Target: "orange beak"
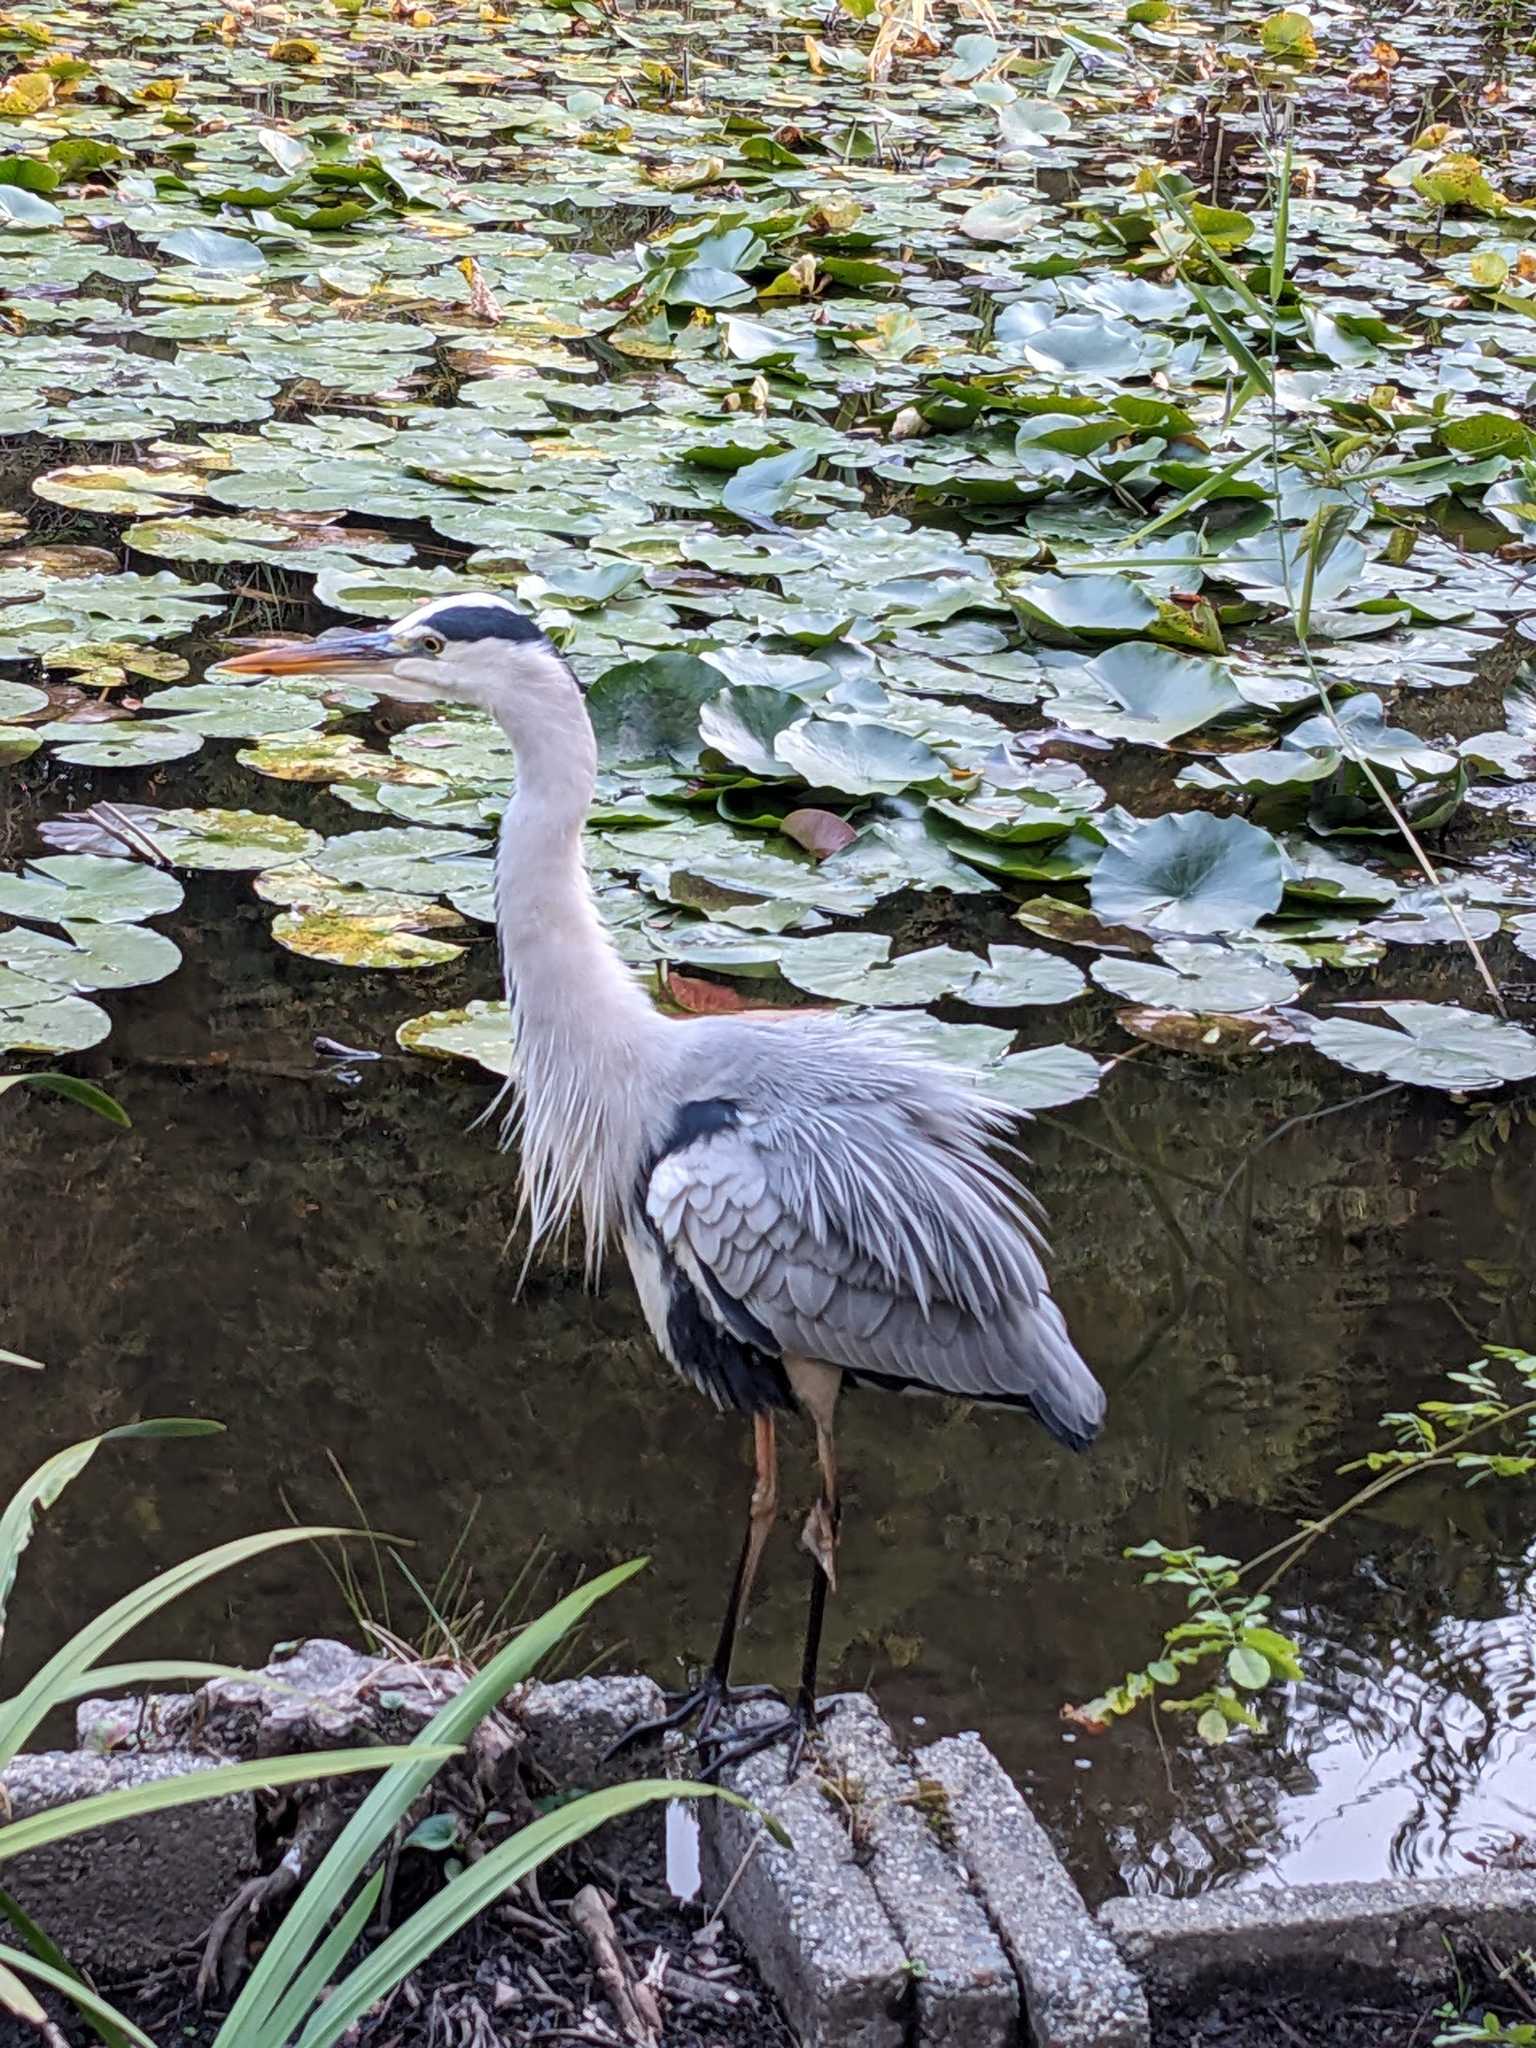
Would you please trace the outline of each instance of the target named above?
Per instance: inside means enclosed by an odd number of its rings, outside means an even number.
[[[391,628],[368,629],[334,628],[312,640],[282,643],[237,654],[219,665],[233,674],[276,676],[304,674],[326,674],[379,675],[406,651],[395,642]]]

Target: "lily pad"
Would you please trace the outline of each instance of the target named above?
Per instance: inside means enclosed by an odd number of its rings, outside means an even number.
[[[438,965],[462,957],[465,949],[411,929],[411,912],[351,913],[341,910],[297,910],[281,913],[273,922],[273,937],[289,951],[314,959],[343,966],[393,971]],[[421,917],[419,904],[414,917]]]
[[[105,1009],[81,996],[64,992],[54,983],[0,965],[0,1051],[52,1053],[83,1050],[102,1041],[110,1033],[111,1021]]]
[[[1140,823],[1107,846],[1089,884],[1092,909],[1105,921],[1149,930],[1191,935],[1240,932],[1278,908],[1284,888],[1281,848],[1270,834],[1240,819],[1197,812],[1168,815]]]
[[[1301,992],[1299,983],[1285,968],[1266,963],[1261,957],[1213,943],[1168,941],[1159,946],[1157,961],[1105,958],[1094,962],[1089,972],[1100,986],[1139,1005],[1162,1007],[1204,1015],[1252,1011],[1295,1001]]]
[[[30,862],[22,874],[0,874],[0,913],[23,920],[68,927],[78,923],[134,923],[178,909],[185,898],[181,885],[170,875],[130,860],[90,855],[52,855]]]
[[[1390,1029],[1349,1017],[1333,1016],[1312,1020],[1307,1028],[1312,1044],[1332,1060],[1356,1072],[1384,1075],[1391,1080],[1457,1093],[1478,1092],[1536,1076],[1536,1035],[1523,1027],[1453,1005],[1403,1000],[1378,1006],[1397,1028]]]
[[[477,1000],[460,1009],[431,1012],[406,1020],[397,1028],[396,1039],[403,1049],[429,1057],[467,1060],[502,1078],[511,1075],[513,1063],[513,1044],[510,1016],[505,1002]]]

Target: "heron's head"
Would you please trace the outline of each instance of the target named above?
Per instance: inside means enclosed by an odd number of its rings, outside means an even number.
[[[541,629],[499,593],[474,594],[434,598],[388,626],[367,629],[335,628],[307,641],[283,643],[237,655],[221,665],[235,674],[277,677],[310,674],[354,681],[401,702],[466,704],[510,718],[533,718],[579,701],[579,687],[570,669]]]

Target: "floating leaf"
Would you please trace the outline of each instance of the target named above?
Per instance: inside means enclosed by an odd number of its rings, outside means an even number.
[[[431,1012],[406,1020],[397,1028],[396,1039],[403,1049],[430,1057],[468,1060],[503,1078],[512,1072],[513,1049],[510,1017],[505,1003],[476,1000],[462,1009]]]
[[[413,912],[349,913],[339,910],[307,910],[283,912],[273,921],[273,937],[289,951],[314,959],[344,966],[392,971],[437,965],[462,957],[464,947],[428,937],[410,927],[421,918],[422,905]]]
[[[687,766],[697,762],[701,746],[699,718],[702,705],[721,690],[720,671],[692,655],[666,652],[606,669],[588,693],[588,708],[597,734],[601,758],[609,762],[645,762],[663,755]]]
[[[184,891],[173,877],[130,860],[88,855],[53,855],[29,863],[23,875],[0,874],[0,913],[24,920],[68,927],[79,922],[131,923],[173,911],[182,904]]]
[[[0,967],[0,1051],[53,1053],[86,1049],[104,1039],[110,1032],[110,1018],[104,1009],[80,996],[63,992],[54,984],[8,967]]]
[[[180,949],[168,936],[138,924],[80,923],[67,924],[64,941],[20,925],[0,933],[0,963],[39,980],[81,992],[156,984],[174,972],[181,960]]]
[[[1254,955],[1212,943],[1168,941],[1159,946],[1157,961],[1105,958],[1093,963],[1090,972],[1099,985],[1136,1003],[1204,1014],[1250,1011],[1295,1001],[1301,987],[1289,972]]]
[[[1284,886],[1281,850],[1270,834],[1240,819],[1197,812],[1168,815],[1138,824],[1106,848],[1089,884],[1093,910],[1107,921],[1147,929],[1194,935],[1242,930],[1278,908]]]
[[[898,793],[911,786],[943,780],[946,772],[944,759],[923,743],[874,720],[810,718],[779,732],[773,748],[779,759],[814,787],[828,788],[855,795]]]
[[[1338,1063],[1357,1072],[1380,1074],[1392,1080],[1459,1093],[1489,1089],[1536,1076],[1536,1035],[1521,1026],[1450,1004],[1404,1001],[1378,1005],[1398,1028],[1390,1029],[1347,1017],[1333,1016],[1310,1020],[1307,1031],[1313,1046]]]

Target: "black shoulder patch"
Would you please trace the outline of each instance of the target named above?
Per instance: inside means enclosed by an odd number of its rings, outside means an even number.
[[[540,644],[547,638],[534,622],[508,605],[466,599],[463,603],[447,605],[431,613],[423,623],[431,630],[451,642],[471,642],[483,639],[496,639],[518,644]]]
[[[781,1356],[724,1328],[707,1313],[693,1284],[673,1261],[665,1261],[669,1293],[666,1345],[676,1366],[719,1407],[754,1414],[777,1408],[793,1409],[796,1405]],[[771,1335],[737,1302],[734,1309],[771,1344]]]
[[[701,1137],[736,1127],[740,1118],[740,1105],[733,1100],[722,1098],[691,1100],[680,1107],[668,1132],[652,1162],[653,1167],[661,1158],[679,1150]]]

